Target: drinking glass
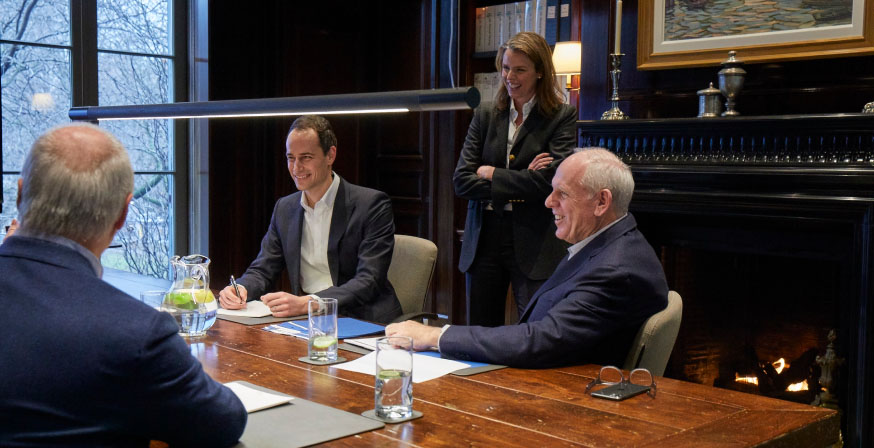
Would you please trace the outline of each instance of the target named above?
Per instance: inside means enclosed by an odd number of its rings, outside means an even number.
[[[392,420],[408,418],[412,415],[412,404],[413,400],[412,389],[412,375],[413,369],[412,338],[395,336],[379,338],[376,343],[375,403],[375,413],[378,417]]]
[[[166,290],[148,290],[140,292],[140,300],[144,303],[156,309],[160,309],[162,305],[164,298],[166,294]]]
[[[338,325],[337,316],[338,304],[337,299],[329,298],[320,298],[308,300],[308,320],[309,324],[308,331],[308,355],[310,360],[320,362],[337,362],[337,348],[338,342],[337,337]]]

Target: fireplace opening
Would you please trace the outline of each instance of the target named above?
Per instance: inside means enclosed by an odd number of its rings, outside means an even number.
[[[814,401],[821,388],[818,382],[822,372],[815,358],[825,353],[830,329],[840,328],[839,290],[833,287],[840,282],[842,267],[838,260],[751,253],[739,253],[695,247],[666,246],[661,248],[661,257],[668,276],[670,287],[680,293],[684,301],[683,321],[665,376],[678,379],[808,404]]]

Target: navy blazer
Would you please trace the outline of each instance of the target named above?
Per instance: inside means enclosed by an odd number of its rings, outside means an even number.
[[[621,366],[628,352],[631,342],[645,319],[666,307],[668,288],[662,267],[652,248],[637,229],[633,216],[629,214],[594,239],[569,260],[565,257],[554,273],[535,294],[522,316],[519,324],[492,328],[475,326],[450,326],[440,338],[440,352],[449,357],[520,367],[549,367],[590,363]]]
[[[466,273],[475,259],[485,206],[490,200],[498,208],[512,202],[513,238],[517,265],[526,276],[533,280],[546,279],[553,271],[565,252],[568,245],[554,236],[555,228],[552,214],[543,204],[552,189],[551,181],[560,162],[572,153],[576,143],[576,108],[563,103],[552,116],[545,116],[535,105],[518,131],[510,152],[513,158],[506,169],[506,164],[509,121],[509,110],[498,111],[492,103],[485,103],[475,110],[453,177],[456,195],[469,200],[465,228],[459,262],[459,269]],[[541,170],[527,170],[528,166],[535,156],[544,152],[550,153],[554,160],[548,167]],[[496,167],[491,181],[478,178],[475,171],[484,164]]]
[[[394,224],[390,198],[385,193],[349,183],[341,178],[334,204],[328,243],[328,262],[334,286],[321,291],[309,291],[323,298],[337,298],[340,314],[376,322],[387,323],[401,315],[401,307],[394,290],[387,277],[394,246]],[[277,200],[268,230],[263,239],[259,254],[238,282],[248,289],[248,300],[257,300],[269,291],[283,269],[287,269],[293,295],[304,295],[300,282],[300,256],[301,238],[304,222],[304,210],[300,203],[302,192],[299,191]]]
[[[72,249],[45,240],[21,236],[10,236],[0,247],[0,302],[3,308],[0,320],[0,446],[58,446],[117,447],[148,446],[150,440],[163,440],[174,446],[231,446],[238,440],[247,422],[247,413],[233,392],[208,377],[178,333],[177,324],[169,314],[157,311],[99,279],[86,258]]]

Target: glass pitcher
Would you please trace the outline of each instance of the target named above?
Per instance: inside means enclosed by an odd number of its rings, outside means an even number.
[[[173,283],[162,304],[162,310],[172,314],[179,326],[179,335],[187,337],[196,337],[203,336],[210,327],[215,323],[218,306],[215,298],[209,287],[209,275],[208,266],[211,259],[202,255],[195,254],[182,257],[176,255],[170,261],[173,271]]]

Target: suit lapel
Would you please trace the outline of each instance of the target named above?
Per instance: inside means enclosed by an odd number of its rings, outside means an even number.
[[[537,291],[531,300],[520,318],[519,322],[526,322],[536,305],[539,298],[544,294],[569,279],[582,265],[581,258],[578,254],[568,261],[567,255],[564,257],[553,273],[541,287]]]
[[[300,284],[300,261],[301,237],[303,229],[304,217],[304,210],[298,201],[291,213],[291,222],[288,231],[287,237],[289,242],[288,246],[294,253],[289,254],[289,250],[286,250],[285,260],[288,265],[289,275],[289,279],[292,289],[292,293],[299,296],[302,292]]]
[[[330,227],[327,258],[332,279],[334,286],[339,284],[338,276],[339,272],[339,245],[347,225],[348,217],[347,212],[350,213],[355,204],[347,204],[347,193],[343,179],[341,177],[336,197],[334,202]]]
[[[487,146],[487,148],[492,148],[490,156],[490,162],[494,167],[506,167],[506,159],[507,155],[506,150],[508,137],[509,121],[509,109],[496,112],[495,129],[496,134],[495,136],[496,144]]]

